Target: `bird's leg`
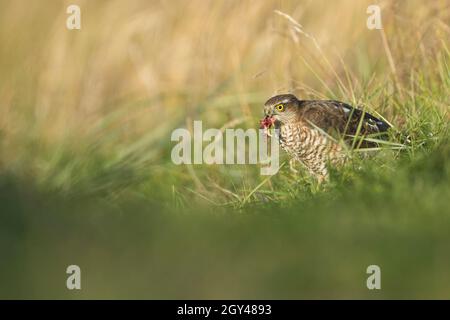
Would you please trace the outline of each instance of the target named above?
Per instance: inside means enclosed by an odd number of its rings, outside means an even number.
[[[326,167],[326,162],[322,162],[320,166],[316,167],[315,170],[312,170],[312,173],[316,178],[318,182],[318,185],[320,185],[325,182],[329,180],[329,176],[327,166]]]
[[[293,174],[298,174],[299,171],[294,168],[295,158],[291,158],[289,162],[289,164],[291,172],[295,173]]]

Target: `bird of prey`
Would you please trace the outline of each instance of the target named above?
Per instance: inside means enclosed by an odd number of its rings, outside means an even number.
[[[264,112],[265,116],[260,123],[262,129],[266,130],[272,127],[278,130],[278,138],[281,146],[293,159],[303,163],[312,175],[318,178],[319,182],[327,179],[328,175],[327,165],[337,166],[344,163],[346,158],[345,146],[339,141],[344,141],[352,147],[355,135],[364,137],[374,134],[383,134],[390,128],[389,124],[368,113],[342,102],[331,100],[300,100],[292,94],[281,94],[271,98],[264,104]],[[373,146],[373,142],[363,142],[363,146],[368,147]]]

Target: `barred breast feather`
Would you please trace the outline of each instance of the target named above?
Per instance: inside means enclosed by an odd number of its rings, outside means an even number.
[[[292,123],[294,124],[283,125],[279,128],[280,130],[279,136],[280,146],[290,155],[298,161],[304,164],[312,174],[325,177],[328,173],[327,170],[327,166],[329,163],[334,165],[341,164],[344,160],[344,154],[342,151],[342,146],[328,137],[322,132],[301,123]]]

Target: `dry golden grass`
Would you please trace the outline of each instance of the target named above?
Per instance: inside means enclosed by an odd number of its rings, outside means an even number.
[[[83,29],[71,32],[65,28],[67,2],[44,1],[33,2],[1,0],[0,5],[0,117],[1,149],[0,165],[3,170],[19,170],[40,178],[55,170],[51,163],[57,163],[59,151],[68,150],[81,158],[96,150],[122,164],[128,156],[139,154],[139,161],[154,164],[167,163],[170,132],[175,128],[189,126],[192,120],[202,119],[206,126],[220,128],[229,123],[245,122],[247,127],[255,127],[261,112],[261,104],[274,93],[291,91],[304,98],[335,98],[357,104],[362,103],[384,116],[400,129],[408,126],[408,118],[417,117],[415,93],[421,82],[440,77],[437,65],[448,47],[450,11],[448,1],[381,1],[384,30],[370,30],[366,27],[367,7],[372,1],[140,1],[77,1],[81,8]],[[439,113],[448,110],[448,100],[430,96]],[[194,170],[187,177],[202,189]],[[406,111],[404,105],[408,101],[414,101]]]

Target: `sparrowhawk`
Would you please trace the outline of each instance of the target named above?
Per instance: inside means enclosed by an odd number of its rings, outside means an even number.
[[[345,162],[346,157],[345,146],[339,141],[343,141],[352,146],[373,146],[374,142],[363,141],[358,144],[353,143],[355,135],[364,137],[368,135],[385,133],[390,127],[388,123],[368,113],[342,102],[331,100],[300,100],[292,94],[282,94],[270,98],[264,105],[264,118],[261,122],[261,128],[266,130],[272,127],[279,130],[278,137],[281,147],[294,159],[304,164],[309,171],[321,181],[328,177],[327,165],[337,166]]]

